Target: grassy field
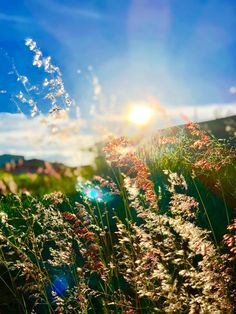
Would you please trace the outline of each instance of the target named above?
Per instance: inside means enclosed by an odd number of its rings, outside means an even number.
[[[85,167],[78,173],[64,170],[53,172],[49,165],[38,173],[21,173],[1,171],[0,178],[1,199],[0,204],[0,253],[1,257],[0,274],[1,286],[0,313],[119,313],[123,314],[144,313],[234,313],[236,301],[236,271],[235,267],[236,241],[236,222],[235,218],[236,196],[236,158],[233,137],[224,141],[218,139],[206,131],[206,126],[189,123],[185,126],[161,132],[143,144],[126,138],[110,138],[104,146],[103,151],[96,159],[96,168]],[[48,166],[52,172],[44,172]],[[222,127],[219,121],[214,125]]]

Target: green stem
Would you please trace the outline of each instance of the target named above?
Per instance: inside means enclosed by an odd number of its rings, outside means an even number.
[[[215,234],[214,229],[213,227],[209,216],[205,205],[202,198],[201,194],[193,177],[192,179],[193,183],[197,192],[202,205],[204,209],[205,214],[211,230],[216,246],[218,246],[217,240]]]

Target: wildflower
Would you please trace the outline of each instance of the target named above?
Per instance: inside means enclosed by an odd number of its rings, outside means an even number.
[[[144,192],[145,200],[150,204],[151,208],[156,209],[157,207],[157,197],[154,191],[154,186],[153,182],[149,179],[150,173],[148,167],[144,164],[140,158],[136,156],[134,152],[131,151],[131,142],[126,139],[122,137],[120,138],[111,138],[108,142],[104,149],[106,156],[107,161],[113,163],[118,167],[122,169],[128,169],[127,175],[129,176],[131,185],[136,186],[139,190]]]
[[[158,139],[160,144],[164,145],[167,144],[172,144],[176,143],[176,137],[172,136],[173,137],[169,137],[165,136],[166,137],[161,137]]]
[[[229,232],[229,234],[225,234],[224,237],[224,242],[227,246],[229,248],[230,254],[230,259],[233,260],[236,256],[236,219],[234,219],[232,223],[229,225],[228,225],[227,229]]]
[[[203,170],[212,170],[219,171],[221,168],[226,162],[226,160],[222,159],[217,162],[215,161],[210,161],[204,158],[199,160],[194,163],[194,167],[199,168]]]
[[[82,234],[86,234],[88,231],[89,230],[85,227],[81,229],[80,232]]]
[[[198,203],[193,197],[183,194],[175,193],[175,191],[171,197],[170,205],[171,205],[170,209],[172,213],[172,214],[181,216],[188,219],[195,218],[195,214],[192,210],[192,209],[197,208],[199,204]]]
[[[93,180],[99,182],[99,186],[102,188],[106,188],[110,190],[114,194],[120,194],[120,192],[117,186],[112,180],[104,179],[103,177],[99,176],[95,176],[94,175]]]
[[[94,252],[98,252],[99,250],[99,249],[98,245],[94,244],[90,244],[89,249],[90,250]]]
[[[168,181],[169,185],[168,190],[173,193],[174,191],[175,193],[175,187],[180,187],[185,190],[187,190],[187,184],[183,175],[181,173],[180,175],[174,172],[167,170],[163,170],[164,174],[168,175]]]
[[[0,212],[0,219],[2,224],[7,224],[8,220],[8,216],[7,213],[3,212]]]
[[[95,263],[94,268],[94,270],[99,270],[103,268],[104,266],[102,262],[101,261],[97,261],[99,262]]]
[[[76,272],[77,270],[77,274],[80,278],[81,275],[83,275],[83,269],[79,267],[77,267]]]
[[[94,241],[95,237],[95,236],[94,232],[92,232],[88,231],[85,235],[85,239],[87,240]]]
[[[229,163],[229,160],[227,148],[223,145],[216,142],[212,137],[208,135],[206,131],[202,130],[199,125],[191,122],[186,125],[186,127],[189,131],[192,136],[191,141],[189,144],[190,148],[194,149],[195,156],[196,160],[193,164],[195,169],[212,171],[210,170],[219,171],[223,165]]]
[[[75,224],[73,225],[77,226],[81,225],[82,221],[81,223],[81,220],[76,217]]]
[[[71,213],[66,212],[66,213],[63,214],[63,217],[68,220],[76,220],[77,222],[76,218],[77,219],[76,215]]]
[[[43,198],[44,200],[48,200],[52,201],[55,205],[62,204],[64,200],[63,194],[60,192],[53,192],[49,194],[45,194]]]

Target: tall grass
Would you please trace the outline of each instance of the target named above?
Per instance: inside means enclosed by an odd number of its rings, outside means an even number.
[[[68,199],[58,192],[47,194],[40,198],[24,195],[20,196],[14,195],[2,196],[0,204],[1,231],[0,236],[1,271],[0,278],[9,299],[1,302],[2,309],[6,311],[13,307],[13,313],[233,313],[235,297],[235,222],[228,227],[230,234],[223,236],[226,231],[226,226],[234,213],[230,210],[235,190],[224,191],[230,181],[227,176],[228,169],[235,169],[233,152],[210,137],[205,138],[207,145],[196,148],[196,134],[175,135],[175,140],[155,138],[152,143],[145,146],[138,146],[124,138],[109,140],[105,148],[106,168],[102,167],[110,177],[96,176],[91,182],[77,184],[78,194],[76,201]],[[215,171],[222,173],[216,186],[206,186],[206,181],[215,179]],[[198,132],[197,136],[206,136],[197,126],[191,126],[190,131]],[[214,200],[222,206],[220,213],[216,207],[212,208]],[[206,160],[206,168],[199,167],[199,160]],[[223,226],[219,226],[215,219],[218,215]],[[214,158],[208,159],[208,154],[214,154]]]
[[[110,138],[104,148],[104,154],[97,159],[96,175],[88,181],[75,180],[75,176],[60,175],[54,172],[50,165],[37,175],[0,173],[0,203],[0,275],[1,287],[0,312],[7,313],[115,313],[120,314],[149,313],[203,313],[234,313],[236,301],[236,274],[235,270],[236,236],[235,213],[233,209],[236,202],[236,165],[235,149],[219,141],[195,124],[187,123],[186,128],[172,129],[169,134],[161,133],[142,145],[127,138]],[[38,93],[38,87],[30,85],[28,78],[16,72],[18,80],[23,84],[24,92],[20,92],[16,97],[21,104],[29,104],[32,117],[40,113],[40,98],[50,103],[49,114],[51,118],[68,110],[73,103],[64,86],[60,69],[52,64],[50,57],[44,58],[35,41],[28,39],[26,44],[34,54],[33,64],[43,69],[47,76],[43,82],[42,94]]]

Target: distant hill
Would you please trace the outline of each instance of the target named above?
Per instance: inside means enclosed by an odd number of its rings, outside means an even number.
[[[203,122],[199,123],[203,129],[204,129],[212,133],[215,137],[224,139],[228,139],[229,137],[234,135],[235,137],[236,127],[236,115],[228,117],[224,118],[221,118],[205,122]]]
[[[33,159],[27,160],[22,156],[13,155],[7,154],[3,154],[5,155],[0,155],[0,168],[4,169],[4,170],[13,174],[28,173],[35,173],[53,176],[57,176],[59,179],[60,175],[62,175],[66,174],[71,175],[76,168],[69,167],[64,165],[63,163],[59,163],[55,162],[53,163],[46,161],[37,159]]]
[[[3,154],[5,155],[0,155],[0,168],[4,168],[7,163],[11,163],[13,166],[10,172],[15,173],[28,172],[32,173],[39,172],[40,168],[44,169],[51,165],[55,171],[59,173],[63,173],[67,169],[72,169],[74,168],[68,167],[61,163],[49,163],[43,160],[36,159],[26,160],[23,156],[7,154]],[[208,131],[213,134],[216,138],[223,139],[229,139],[233,135],[235,135],[236,129],[236,115],[228,117],[198,123],[202,128]],[[161,130],[160,132],[165,135],[176,133],[179,129],[184,127],[184,124],[179,126],[173,127]]]
[[[201,126],[201,128],[205,130],[211,134],[218,139],[224,139],[229,140],[230,138],[229,144],[233,146],[236,146],[236,115],[228,117],[197,123]],[[177,134],[177,132],[185,128],[185,125],[180,125],[163,129],[157,132],[163,136],[173,136]]]
[[[20,160],[24,160],[24,157],[22,156],[7,154],[2,154],[4,155],[0,155],[0,167],[4,167],[6,163],[14,162],[18,162]]]

